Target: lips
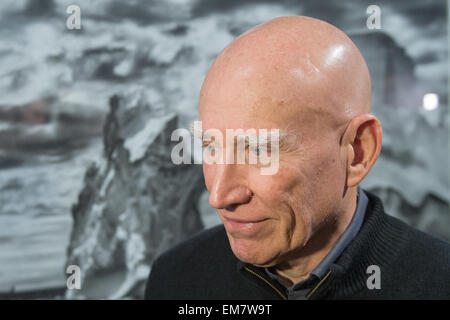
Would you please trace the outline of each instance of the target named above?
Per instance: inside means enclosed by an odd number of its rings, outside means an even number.
[[[230,218],[224,217],[223,221],[224,221],[225,228],[226,228],[228,232],[234,233],[238,232],[239,233],[243,233],[250,234],[256,232],[259,228],[263,226],[268,219],[267,218],[255,219],[242,219]]]

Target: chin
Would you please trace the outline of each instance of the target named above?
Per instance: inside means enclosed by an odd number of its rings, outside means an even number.
[[[263,267],[269,267],[275,265],[275,260],[278,255],[270,250],[266,247],[260,243],[255,243],[256,241],[241,239],[236,239],[229,237],[231,248],[236,257],[240,260],[246,263],[252,264],[256,266]]]

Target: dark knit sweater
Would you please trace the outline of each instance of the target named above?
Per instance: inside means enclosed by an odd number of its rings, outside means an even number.
[[[311,290],[308,296],[311,299],[450,299],[450,244],[432,237],[409,226],[403,222],[385,213],[380,199],[367,191],[369,199],[366,215],[360,231],[331,267],[328,275],[323,278],[319,286]],[[185,242],[164,253],[154,263],[146,286],[145,299],[284,299],[286,295],[285,289],[278,283],[270,279],[263,269],[239,261],[232,252],[223,225],[202,232]],[[370,265],[380,266],[381,289],[367,289],[367,279],[371,274],[365,273]]]

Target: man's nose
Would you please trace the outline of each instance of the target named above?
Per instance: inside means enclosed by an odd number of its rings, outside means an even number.
[[[227,164],[217,165],[213,183],[210,190],[209,204],[216,209],[229,209],[237,205],[249,202],[253,194],[249,188],[244,185],[241,177],[243,176],[239,172],[238,165]]]

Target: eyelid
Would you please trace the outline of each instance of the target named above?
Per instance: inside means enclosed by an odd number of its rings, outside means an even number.
[[[204,139],[203,141],[202,139],[202,146],[205,147],[210,145],[215,144],[215,141],[209,140]]]
[[[270,149],[271,142],[270,144],[270,142],[268,143],[264,143],[252,144],[246,143],[246,148],[251,148],[249,147],[256,148],[261,148]]]

